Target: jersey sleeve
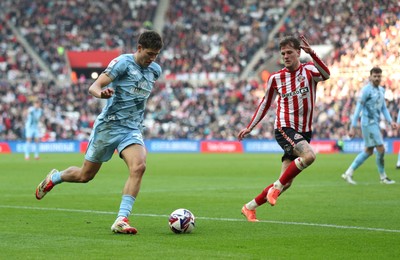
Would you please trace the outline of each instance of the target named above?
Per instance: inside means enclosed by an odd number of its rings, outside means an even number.
[[[351,125],[352,127],[356,127],[358,123],[358,120],[360,116],[360,113],[362,109],[369,94],[368,89],[364,87],[361,91],[361,93],[357,101],[355,111],[352,118]]]
[[[271,106],[272,102],[275,100],[277,93],[274,87],[276,84],[274,77],[271,75],[267,82],[266,93],[265,95],[259,104],[250,122],[247,127],[248,129],[252,129],[264,118],[268,111]]]
[[[159,79],[159,78],[162,74],[162,70],[160,65],[156,63],[153,62],[151,67],[155,78],[155,80]]]
[[[384,116],[387,121],[387,122],[392,123],[392,121],[393,121],[388,109],[386,105],[385,99],[384,102],[382,104],[381,110]],[[384,88],[381,88],[381,90],[383,93],[383,95],[385,91]]]
[[[316,69],[314,69],[312,74],[313,78],[316,82],[323,81],[324,81],[330,78],[330,71],[328,67],[327,66],[315,52],[313,52],[309,55],[312,57],[313,61],[313,65],[314,65]]]
[[[382,106],[382,112],[384,116],[387,121],[387,122],[392,123],[392,118],[389,112],[385,103],[385,101]]]
[[[124,73],[125,73],[127,66],[126,58],[122,55],[120,55],[120,56],[112,60],[104,71],[104,73],[108,75],[112,80],[114,80]]]
[[[32,116],[33,107],[29,107],[27,111],[26,112],[26,124],[30,125],[31,124]]]
[[[400,124],[400,110],[398,111],[397,120],[397,124]]]

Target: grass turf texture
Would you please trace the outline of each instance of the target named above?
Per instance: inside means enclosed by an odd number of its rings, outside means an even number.
[[[35,200],[34,191],[37,185],[52,168],[63,169],[70,165],[81,165],[83,154],[42,154],[39,161],[24,161],[22,154],[0,155],[0,189],[2,193],[0,201],[0,259],[160,259],[373,259],[396,259],[400,254],[400,198],[400,171],[394,170],[396,155],[386,155],[386,170],[389,176],[398,182],[393,185],[380,185],[374,159],[370,158],[355,174],[356,186],[348,185],[340,176],[354,159],[355,154],[318,155],[316,162],[297,177],[291,189],[280,197],[275,208],[267,205],[258,208],[257,213],[260,223],[248,223],[240,213],[241,207],[277,178],[280,170],[280,154],[149,154],[146,173],[143,180],[141,192],[135,204],[131,222],[140,231],[136,236],[111,234],[110,227],[116,217],[121,197],[121,191],[127,177],[127,170],[123,161],[116,156],[104,165],[94,180],[86,184],[76,184],[64,183],[56,187],[41,201]],[[194,233],[181,235],[173,234],[168,227],[168,215],[174,210],[181,207],[190,209],[197,218]]]

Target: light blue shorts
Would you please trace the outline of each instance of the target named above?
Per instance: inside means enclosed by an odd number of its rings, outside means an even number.
[[[39,129],[39,127],[34,128],[30,127],[26,127],[25,130],[25,137],[28,138],[39,138],[41,137]]]
[[[383,140],[381,130],[378,124],[370,124],[372,125],[362,126],[362,135],[364,140],[365,146],[366,147],[373,147],[381,145],[383,145]]]
[[[139,129],[134,129],[111,127],[110,126],[106,127],[103,125],[94,128],[91,134],[89,141],[88,147],[85,155],[85,159],[92,162],[101,163],[110,160],[116,149],[119,154],[128,146],[134,144],[138,144],[144,146],[143,136]]]

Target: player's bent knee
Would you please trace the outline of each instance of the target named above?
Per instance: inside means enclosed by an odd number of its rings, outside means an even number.
[[[146,169],[146,163],[140,163],[131,168],[130,172],[132,173],[130,174],[137,175],[143,175]]]
[[[305,162],[307,165],[308,166],[312,164],[316,159],[316,155],[314,151],[309,151],[311,152],[307,153],[305,157],[304,156]]]
[[[367,155],[369,157],[373,155],[373,151],[369,152],[371,151],[365,152]]]
[[[315,159],[315,156],[314,158],[311,162],[311,160],[308,161],[306,160],[311,158],[303,157],[299,157],[297,158],[296,158],[294,162],[295,162],[296,165],[299,170],[303,170],[309,166]]]

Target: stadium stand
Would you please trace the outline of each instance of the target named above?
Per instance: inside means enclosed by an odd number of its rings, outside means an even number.
[[[158,84],[148,104],[145,123],[147,127],[145,133],[147,138],[178,139],[217,139],[234,140],[238,132],[249,120],[263,92],[263,84],[259,75],[262,70],[272,70],[280,66],[276,57],[270,54],[276,52],[278,37],[288,33],[307,34],[312,44],[332,45],[334,49],[326,58],[332,73],[331,79],[319,87],[315,116],[314,138],[340,138],[348,127],[350,113],[354,108],[359,89],[366,81],[371,64],[383,67],[388,107],[396,119],[400,94],[399,54],[400,36],[400,6],[393,1],[382,0],[371,3],[331,0],[298,2],[295,9],[290,1],[246,1],[242,4],[237,1],[215,1],[197,0],[190,7],[182,1],[170,0],[165,13],[165,21],[161,25],[166,46],[158,58],[166,75],[208,72],[212,73],[223,72],[223,79],[207,80],[178,79],[172,80],[166,77]],[[86,94],[89,83],[83,77],[73,84],[69,80],[70,69],[65,58],[65,50],[109,50],[117,48],[124,52],[132,51],[136,44],[133,39],[141,30],[153,28],[158,1],[121,1],[116,4],[110,0],[99,2],[74,0],[64,2],[5,0],[2,4],[3,19],[0,23],[0,140],[23,140],[23,123],[22,112],[35,97],[43,100],[46,118],[44,128],[46,140],[74,139],[83,140],[87,138],[94,120],[101,108],[102,103]],[[255,130],[254,138],[272,138],[273,110]],[[245,79],[239,79],[238,75],[248,66],[255,53],[262,49],[266,53],[254,68],[255,74]],[[54,81],[33,57],[35,52],[55,76]],[[391,137],[396,134],[388,130],[383,136]],[[27,48],[23,43],[23,39],[29,44]],[[276,35],[269,34],[276,31]]]

